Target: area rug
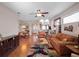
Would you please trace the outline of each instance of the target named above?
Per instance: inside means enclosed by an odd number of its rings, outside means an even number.
[[[52,49],[41,47],[38,45],[33,45],[31,48],[31,49],[28,55],[26,56],[29,57],[56,57],[57,55],[53,49],[52,52],[50,50]]]

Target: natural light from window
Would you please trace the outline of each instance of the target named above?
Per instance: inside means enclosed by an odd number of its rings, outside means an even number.
[[[63,24],[76,22],[79,22],[79,12],[77,13],[76,13],[64,18],[63,20]]]

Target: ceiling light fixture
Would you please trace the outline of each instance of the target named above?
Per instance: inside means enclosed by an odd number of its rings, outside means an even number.
[[[37,16],[42,16],[42,14],[37,14]]]

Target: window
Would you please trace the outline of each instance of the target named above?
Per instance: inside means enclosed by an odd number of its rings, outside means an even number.
[[[77,13],[76,13],[64,18],[63,20],[63,24],[76,22],[79,22],[79,12]]]
[[[40,26],[42,30],[48,30],[49,28],[48,29],[49,24],[49,20],[47,19],[45,20],[41,19],[40,22],[41,25]]]
[[[56,20],[55,23],[55,25],[59,25],[59,20]]]
[[[44,26],[42,26],[42,30],[46,30],[46,27]]]

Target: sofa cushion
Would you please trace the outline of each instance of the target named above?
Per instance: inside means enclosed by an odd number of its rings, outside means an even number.
[[[65,41],[74,41],[74,39],[75,37],[68,35],[64,34],[63,37],[62,41],[64,39],[68,39]]]
[[[66,34],[60,33],[59,32],[56,36],[56,39],[57,37],[60,41],[64,41],[62,40],[69,41],[74,41],[74,37]],[[65,40],[65,39],[66,39],[67,40]]]

